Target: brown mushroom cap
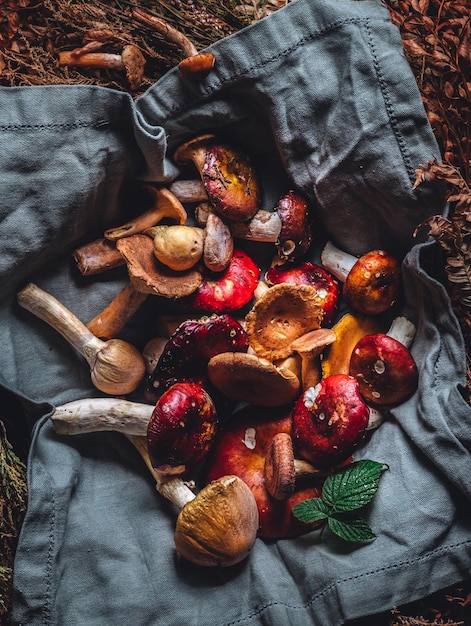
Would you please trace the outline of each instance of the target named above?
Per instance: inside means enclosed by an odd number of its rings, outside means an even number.
[[[198,288],[202,281],[202,275],[197,269],[191,269],[186,271],[176,272],[158,262],[154,255],[154,245],[152,239],[145,235],[137,234],[117,241],[116,245],[126,262],[131,282],[137,291],[169,298],[178,298],[190,295]]]
[[[358,341],[352,353],[349,372],[358,381],[360,392],[365,399],[373,404],[380,405],[396,405],[406,400],[417,389],[418,381],[418,370],[415,361],[407,348],[400,342],[386,334],[380,333],[366,336]]]
[[[385,311],[393,305],[397,299],[399,294],[401,275],[400,266],[397,259],[383,250],[373,250],[360,257],[348,274],[343,287],[343,297],[354,309],[367,315],[378,314]]]
[[[200,53],[189,56],[178,63],[178,68],[183,76],[189,80],[198,81],[203,79],[207,76],[214,66],[215,62],[215,55],[209,52]]]
[[[177,551],[190,562],[203,566],[233,566],[248,556],[256,539],[259,523],[259,515],[256,501],[250,489],[238,476],[227,475],[209,483],[189,502],[182,509],[177,519],[174,538]]]
[[[272,361],[285,358],[293,352],[292,343],[307,332],[319,328],[323,317],[322,299],[319,297],[317,289],[313,286],[282,283],[268,289],[255,304],[246,317],[246,328],[250,344],[254,351],[260,356]]]
[[[272,363],[253,354],[243,353],[225,352],[212,357],[208,364],[208,375],[213,385],[227,397],[236,400],[246,402],[251,405],[276,407],[291,403],[296,399],[300,392],[300,382],[298,377],[290,370],[277,367]]]

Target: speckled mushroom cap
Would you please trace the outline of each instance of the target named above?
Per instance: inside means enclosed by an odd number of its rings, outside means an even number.
[[[206,134],[191,139],[180,146],[174,153],[174,158],[177,163],[182,164],[193,162],[198,170],[204,184],[209,199],[218,213],[227,218],[234,221],[247,221],[260,209],[261,201],[261,187],[257,173],[248,155],[238,148],[221,141],[215,136],[211,134]]]
[[[401,272],[398,260],[383,250],[372,250],[359,258],[350,271],[343,286],[343,298],[356,310],[367,315],[372,315],[384,312],[394,304],[399,296],[401,277]]]
[[[291,343],[309,331],[320,328],[323,316],[323,308],[322,301],[315,287],[306,285],[295,285],[282,283],[269,288],[254,305],[246,317],[246,330],[249,337],[249,343],[257,355],[272,361],[287,358],[293,351]]]
[[[417,366],[410,352],[401,342],[386,334],[378,333],[372,335],[368,335],[359,340],[353,350],[350,361],[349,372],[358,382],[361,394],[367,401],[377,405],[396,405],[404,401],[415,392],[418,385],[418,371]]]

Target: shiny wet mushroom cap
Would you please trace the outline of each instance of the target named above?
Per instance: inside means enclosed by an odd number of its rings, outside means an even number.
[[[260,207],[261,197],[261,188],[257,173],[248,155],[238,148],[221,141],[214,134],[206,134],[192,138],[180,146],[174,153],[174,158],[177,163],[182,165],[193,162],[203,181],[209,200],[219,214],[233,221],[246,221],[253,217]]]
[[[418,371],[417,366],[410,352],[401,342],[387,334],[380,333],[366,336],[359,340],[353,350],[350,361],[349,373],[358,381],[361,394],[367,401],[377,405],[396,405],[404,401],[414,393],[418,385]]]

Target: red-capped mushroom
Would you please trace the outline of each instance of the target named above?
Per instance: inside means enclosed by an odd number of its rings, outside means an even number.
[[[154,369],[146,381],[146,398],[154,403],[161,393],[177,382],[188,381],[198,382],[206,387],[207,382],[207,364],[214,355],[228,351],[235,352],[246,352],[248,348],[248,338],[246,332],[239,322],[227,314],[218,315],[214,314],[195,320],[187,320],[181,323],[173,333],[165,345]]]
[[[399,296],[401,283],[401,269],[398,260],[393,256],[384,250],[372,250],[358,258],[341,250],[328,241],[321,254],[321,261],[323,266],[343,283],[342,295],[345,301],[354,309],[366,315],[372,315],[382,313],[391,307],[397,300]]]
[[[265,461],[270,444],[274,436],[280,432],[292,433],[292,422],[289,410],[272,408],[265,410],[259,407],[247,406],[240,410],[220,428],[208,459],[206,476],[208,481],[216,479],[229,472],[238,476],[247,484],[254,496],[258,507],[260,523],[257,535],[264,539],[279,539],[292,537],[306,533],[317,527],[318,523],[305,525],[297,520],[291,512],[294,505],[301,501],[321,496],[321,481],[317,481],[313,484],[302,488],[296,488],[293,494],[285,500],[277,500],[270,495],[265,486]]]
[[[233,253],[228,267],[221,272],[212,272],[203,269],[203,281],[193,294],[184,300],[186,305],[201,312],[213,313],[233,312],[245,306],[252,300],[260,275],[260,269],[248,254],[237,248]]]
[[[268,269],[265,275],[266,282],[270,285],[284,283],[300,285],[309,285],[314,286],[317,290],[318,295],[321,300],[324,313],[322,321],[322,326],[327,326],[331,324],[338,307],[340,299],[340,285],[336,278],[320,266],[308,261],[304,261],[296,264],[288,263],[284,263],[280,265],[274,265]]]
[[[302,458],[312,463],[317,467],[323,467],[335,465],[342,462],[348,457],[364,438],[369,419],[369,409],[359,391],[358,383],[354,377],[344,374],[336,374],[321,380],[317,385],[306,390],[297,401],[293,410],[294,438],[296,452]]]
[[[275,210],[280,219],[282,224],[277,243],[278,256],[282,259],[291,261],[300,259],[310,248],[312,241],[312,216],[309,205],[304,197],[298,192],[290,190],[279,199]]]
[[[409,398],[416,390],[418,386],[418,368],[408,348],[412,341],[415,331],[415,327],[410,321],[403,317],[396,317],[387,333],[380,333],[368,335],[360,339],[355,346],[350,359],[349,372],[358,382],[360,392],[367,402],[382,406],[386,405],[391,406],[399,404]]]
[[[261,188],[258,176],[248,156],[239,149],[220,141],[214,134],[206,134],[191,139],[180,146],[174,153],[174,158],[177,163],[183,165],[193,162],[203,181],[210,201],[218,213],[227,218],[236,221],[245,221],[251,218],[260,208]]]
[[[213,442],[218,421],[216,409],[210,396],[201,385],[189,382],[175,383],[158,399],[148,425],[147,440],[149,457],[154,469],[161,474],[183,474],[196,468],[204,459],[207,455]]]

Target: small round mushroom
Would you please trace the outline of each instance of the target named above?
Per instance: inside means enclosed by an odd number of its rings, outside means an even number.
[[[249,353],[239,352],[227,352],[218,354],[211,358],[208,364],[208,375],[213,385],[227,397],[234,400],[243,401],[256,406],[267,406],[276,407],[291,403],[297,398],[301,390],[299,378],[291,370],[275,366],[272,362]]]
[[[149,457],[153,468],[162,475],[171,474],[183,474],[196,468],[207,455],[213,442],[218,421],[216,409],[211,398],[202,386],[192,382],[175,383],[161,395],[155,406],[148,424],[147,435],[147,441]]]
[[[183,507],[177,519],[174,537],[176,549],[184,558],[198,565],[208,567],[230,567],[240,562],[248,556],[255,542],[259,525],[259,515],[256,501],[249,487],[237,475],[227,475],[210,482],[194,498]]]
[[[317,385],[306,390],[296,402],[293,412],[294,434],[294,442],[296,451],[302,459],[306,460],[320,468],[332,466],[342,462],[348,457],[364,438],[369,419],[369,409],[360,393],[358,383],[354,377],[344,374],[336,374],[323,379]]]
[[[372,315],[382,313],[391,307],[398,300],[401,283],[401,268],[397,259],[384,250],[371,250],[359,258],[342,251],[329,241],[325,246],[321,254],[321,261],[323,266],[343,283],[343,298],[352,308],[366,315]]]
[[[368,335],[359,340],[353,350],[350,361],[349,372],[358,382],[360,391],[365,400],[375,405],[386,406],[393,406],[405,401],[416,391],[418,384],[418,368],[407,346],[411,343],[415,330],[414,325],[404,317],[396,317],[387,334],[380,333]]]
[[[135,289],[142,293],[156,295],[174,299],[181,298],[193,294],[201,284],[203,279],[201,272],[196,268],[191,268],[187,270],[177,272],[160,263],[154,255],[154,245],[151,238],[143,234],[137,234],[117,240],[116,245],[125,260],[130,280]]]
[[[245,221],[253,217],[260,207],[261,189],[257,174],[248,156],[239,149],[222,142],[213,134],[204,134],[189,140],[183,144],[175,151],[174,156],[176,163],[183,165],[193,162],[203,181],[210,201],[218,213],[231,220],[238,221]]]
[[[315,287],[304,285],[294,285],[283,283],[269,288],[257,301],[246,316],[246,329],[251,346],[257,355],[272,361],[285,358],[293,353],[292,342],[309,331],[320,327],[323,315],[322,302]]]
[[[265,275],[265,279],[268,284],[272,285],[284,283],[302,285],[310,285],[316,287],[319,296],[322,302],[323,314],[322,326],[327,326],[331,324],[338,307],[340,299],[340,286],[338,280],[320,266],[308,261],[294,263],[283,263],[279,265],[274,265],[268,269]]]
[[[155,257],[163,264],[173,270],[178,271],[183,271],[191,269],[199,262],[203,255],[204,239],[204,233],[202,229],[194,226],[186,225],[158,225],[145,230],[144,234],[150,237],[153,241]]]
[[[279,199],[275,210],[282,223],[281,231],[278,238],[277,245],[278,256],[282,259],[291,261],[299,259],[306,254],[309,249],[312,242],[312,217],[309,206],[305,198],[298,192],[290,190]]]

